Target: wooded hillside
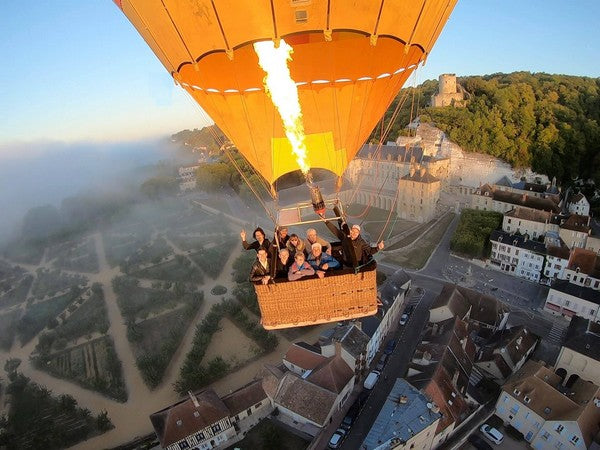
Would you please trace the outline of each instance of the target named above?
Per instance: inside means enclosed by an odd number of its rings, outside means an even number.
[[[432,94],[437,91],[437,81],[428,81],[416,88],[404,89],[385,115],[390,118],[398,100],[405,94],[409,95],[389,136],[390,140],[398,135],[411,118],[419,114],[422,121],[432,121],[465,150],[482,152],[502,159],[517,167],[530,166],[533,170],[564,181],[578,177],[595,179],[596,185],[600,185],[600,79],[561,75],[551,75],[540,73],[516,72],[518,73],[463,77],[456,80],[472,95],[465,108],[427,108]],[[376,129],[371,138],[377,140],[381,133],[380,129]]]

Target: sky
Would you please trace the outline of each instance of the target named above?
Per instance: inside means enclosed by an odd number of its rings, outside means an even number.
[[[182,89],[175,86],[170,76],[126,18],[111,0],[28,0],[16,2],[6,0],[0,8],[0,53],[3,68],[0,72],[0,158],[39,142],[121,142],[167,136],[180,130],[205,126],[204,115]],[[460,76],[519,71],[545,72],[600,77],[600,40],[597,23],[600,16],[600,0],[459,0],[424,67],[418,71],[417,82],[438,77],[442,73],[455,73]]]

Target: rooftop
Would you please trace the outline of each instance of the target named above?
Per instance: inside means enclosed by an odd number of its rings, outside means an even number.
[[[283,360],[305,370],[312,370],[320,364],[324,362],[327,358],[321,354],[319,349],[313,347],[301,342],[291,344],[283,358]]]
[[[568,260],[570,256],[570,249],[566,246],[559,246],[561,247],[551,245],[547,247],[547,252],[548,256],[551,256],[557,258]]]
[[[550,198],[541,198],[525,194],[516,193],[502,190],[491,186],[489,184],[485,184],[477,190],[477,195],[490,196],[494,199],[493,200],[520,206],[535,209],[549,211],[556,213],[560,213],[560,209],[556,203]]]
[[[563,346],[600,362],[600,324],[578,316],[574,316],[571,320],[567,332]]]
[[[571,214],[567,219],[561,226],[561,228],[590,234],[589,233],[591,229],[589,225],[590,221],[590,216],[584,216],[576,214]]]
[[[595,290],[589,287],[582,286],[571,283],[566,280],[559,280],[554,283],[551,287],[551,291],[553,289],[578,298],[588,301],[593,303],[600,304],[600,291]]]
[[[410,173],[402,177],[401,179],[406,181],[410,181],[422,183],[435,183],[440,181],[438,178],[430,174],[426,169],[423,168],[419,170],[412,170],[412,168]]]
[[[414,436],[441,418],[441,414],[436,409],[429,398],[403,379],[398,378],[395,383],[365,439],[361,448],[372,449],[390,441],[390,448],[392,447],[391,440],[397,439],[401,442],[407,442]]]
[[[501,243],[524,249],[541,254],[546,254],[546,248],[544,243],[530,239],[522,235],[516,234],[512,234],[499,230],[493,230],[490,236],[490,240]]]
[[[576,271],[586,274],[595,278],[600,278],[600,258],[594,251],[581,248],[574,248],[569,259],[567,268]]]
[[[415,145],[405,146],[389,145],[365,144],[358,152],[357,157],[367,159],[388,160],[392,160],[396,162],[415,162],[420,163],[424,158],[423,148]]]
[[[584,194],[580,193],[578,193],[571,197],[569,203],[577,203],[585,198]]]
[[[210,388],[203,391],[196,393],[193,399],[191,396],[177,403],[151,415],[150,419],[163,448],[164,448],[221,420],[230,416],[230,412],[225,404],[219,397],[213,389]],[[197,402],[198,406],[193,403]]]
[[[530,209],[517,206],[517,207],[505,213],[505,217],[515,218],[525,220],[533,221],[541,223],[552,223],[559,224],[560,220],[559,216],[548,211]]]

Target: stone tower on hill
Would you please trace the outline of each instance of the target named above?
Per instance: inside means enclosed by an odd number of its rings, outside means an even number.
[[[431,102],[431,107],[438,107],[451,106],[462,107],[465,103],[465,99],[468,95],[462,86],[458,85],[456,81],[456,74],[443,74],[439,76],[439,81],[438,94],[432,95]]]

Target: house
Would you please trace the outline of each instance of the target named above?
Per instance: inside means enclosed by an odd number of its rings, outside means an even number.
[[[587,236],[585,248],[588,250],[595,252],[598,255],[600,255],[600,236],[594,234]]]
[[[563,244],[562,246],[548,245],[546,249],[546,260],[544,266],[543,275],[549,280],[565,279],[564,271],[568,265],[570,254],[570,249]]]
[[[237,433],[231,420],[230,411],[214,390],[210,388],[195,394],[190,392],[189,397],[150,416],[153,427],[163,449],[172,450],[181,450],[191,448],[209,449],[216,448],[224,448],[236,442]]]
[[[353,371],[339,354],[328,358],[313,369],[300,376],[296,373],[271,366],[265,366],[261,375],[264,390],[269,397],[273,405],[278,411],[277,419],[306,435],[314,437],[328,424],[331,417],[342,408],[353,389],[355,376]]]
[[[231,446],[233,443],[243,439],[247,432],[257,425],[262,420],[273,412],[273,407],[262,386],[262,380],[256,379],[246,385],[223,397],[222,400],[229,412],[230,420],[237,432],[237,439],[226,444]]]
[[[405,380],[398,378],[393,386],[362,444],[360,448],[365,450],[378,449],[428,449],[432,448],[436,429],[441,418],[440,410],[425,394],[418,390]]]
[[[600,320],[599,310],[600,300],[600,292],[591,288],[574,284],[566,280],[562,280],[554,283],[549,290],[547,296],[543,309],[555,315],[561,315],[569,319],[575,316],[579,316],[591,320]]]
[[[441,292],[434,301],[430,309],[430,317],[429,321],[434,324],[445,321],[451,318],[457,317],[463,320],[468,320],[472,326],[488,331],[490,335],[496,331],[504,328],[508,319],[509,310],[505,305],[491,296],[469,289],[459,286],[447,283],[443,287]]]
[[[565,385],[562,378],[542,363],[529,360],[502,388],[501,394],[496,404],[496,415],[522,433],[525,439],[535,449],[560,448],[587,448],[600,430],[600,388],[593,383],[579,379]]]
[[[591,232],[590,223],[590,216],[583,216],[576,214],[572,214],[560,225],[559,234],[560,236],[569,248],[573,248],[577,247],[584,248],[586,247],[587,239]]]
[[[516,276],[532,281],[539,282],[541,278],[542,270],[544,266],[546,251],[545,244],[517,234],[509,234],[503,231],[493,230],[490,236],[492,248],[490,259],[491,264],[498,267],[502,270]]]
[[[600,256],[589,250],[578,248],[574,248],[571,252],[568,264],[564,272],[565,278],[572,283],[577,285],[591,288],[595,290],[600,290]]]
[[[182,166],[178,168],[179,179],[179,183],[180,191],[192,190],[196,188],[196,171],[201,165],[197,164]]]
[[[600,324],[591,320],[576,316],[572,318],[566,334],[564,342],[554,366],[556,373],[560,375],[564,380],[568,380],[574,376],[594,383],[600,386]]]
[[[508,233],[526,235],[531,239],[536,239],[550,231],[559,232],[559,225],[560,221],[559,216],[548,211],[537,210],[526,208],[517,207],[505,213],[503,219],[502,230]]]
[[[406,296],[410,290],[412,281],[404,270],[399,270],[387,278],[379,290],[379,296],[381,304],[376,315],[371,316],[360,319],[361,329],[369,338],[366,357],[366,366],[370,365],[391,330],[396,326],[404,308]]]
[[[368,369],[367,358],[367,352],[369,341],[369,337],[357,326],[353,323],[334,327],[329,334],[328,332],[326,337],[321,334],[320,341],[321,354],[325,357],[328,357],[339,354],[358,377]]]
[[[504,214],[518,206],[527,209],[539,210],[551,212],[556,214],[561,212],[555,196],[542,198],[526,193],[518,193],[496,188],[488,184],[484,184],[477,189],[471,196],[471,208],[479,210],[484,210],[500,212]]]
[[[328,359],[324,356],[322,356],[320,347],[313,346],[304,342],[298,342],[291,344],[283,358],[283,364],[288,370],[302,376],[306,373],[314,369]]]
[[[484,372],[485,377],[493,380],[501,384],[505,382],[508,377],[521,368],[534,350],[539,339],[538,337],[534,335],[524,326],[520,326],[496,332],[481,348],[476,359],[475,365]]]
[[[469,335],[467,323],[458,317],[453,317],[437,323],[430,323],[409,364],[406,380],[422,392],[437,405],[442,416],[437,424],[434,441],[434,447],[446,441],[456,428],[467,419],[476,409],[476,402],[470,398],[467,391],[476,353],[476,349]]]
[[[590,204],[586,198],[582,193],[578,193],[571,197],[567,205],[568,210],[573,214],[581,215],[584,216],[588,216],[590,211]]]

